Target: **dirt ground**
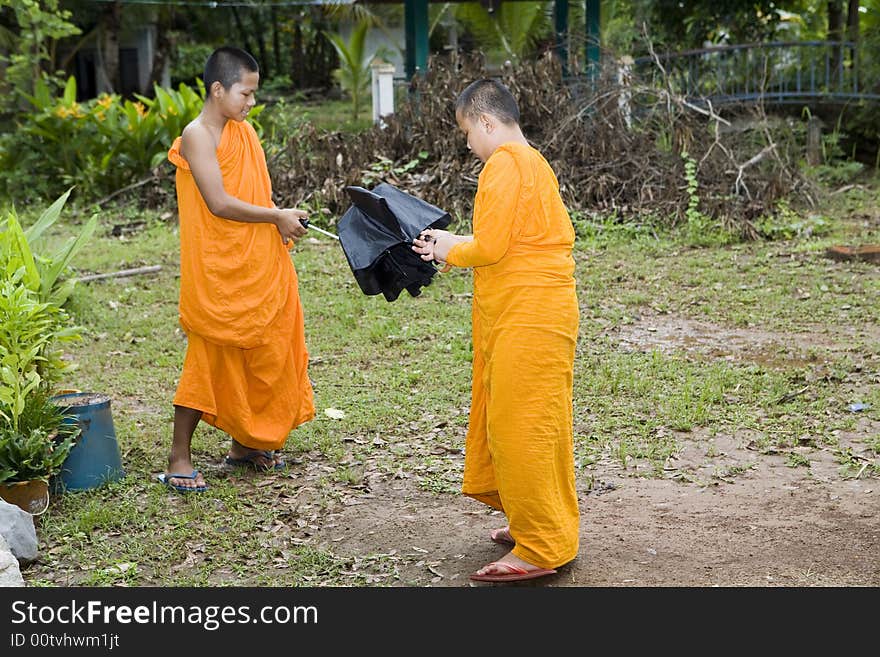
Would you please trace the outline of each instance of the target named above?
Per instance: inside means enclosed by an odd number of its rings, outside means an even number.
[[[812,474],[785,466],[782,459],[770,456],[733,482],[707,487],[670,480],[608,476],[603,492],[581,493],[581,548],[579,557],[555,576],[518,585],[549,586],[880,586],[880,529],[878,525],[880,490],[877,480],[829,480],[820,474],[838,467],[831,457],[812,464]],[[313,539],[339,556],[381,552],[395,559],[399,580],[386,583],[408,586],[471,586],[468,574],[506,551],[488,539],[490,530],[505,523],[501,516],[464,497],[437,496],[416,490],[408,481],[374,489],[368,504],[351,506],[333,520],[336,527],[319,530]],[[724,450],[734,458],[753,456],[732,444]]]
[[[578,480],[581,515],[580,555],[555,576],[519,583],[514,586],[600,587],[739,586],[880,586],[880,480],[874,477],[843,478],[833,454],[828,449],[804,449],[811,467],[788,467],[783,455],[757,453],[747,433],[724,436],[696,432],[677,436],[684,448],[670,464],[668,478],[641,477],[613,462],[600,463],[591,490]],[[346,500],[328,522],[315,524],[304,542],[320,546],[341,557],[352,557],[359,572],[376,572],[375,585],[456,587],[493,585],[470,582],[468,575],[481,566],[504,555],[506,548],[489,541],[489,531],[505,524],[503,516],[464,496],[422,491],[411,478],[370,478],[364,495]],[[617,335],[621,348],[695,349],[722,358],[733,355],[761,360],[779,352],[778,345],[792,345],[792,336],[744,330],[726,331],[710,324],[663,316],[644,316]],[[851,434],[838,434],[839,444],[865,450],[858,438],[877,435],[880,423],[865,417]],[[878,335],[829,336],[803,333],[796,340],[805,347],[824,344],[829,348],[855,337],[876,340]],[[718,476],[719,470],[736,476]]]

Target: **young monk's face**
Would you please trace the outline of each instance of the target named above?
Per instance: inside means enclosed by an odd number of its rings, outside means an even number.
[[[456,119],[459,127],[466,137],[468,148],[484,163],[491,155],[497,146],[494,139],[494,132],[495,124],[492,117],[482,114],[475,118],[456,112]]]
[[[218,99],[220,102],[223,113],[226,118],[238,121],[244,120],[256,103],[255,94],[259,84],[259,73],[243,70],[240,79],[227,89],[220,86]]]

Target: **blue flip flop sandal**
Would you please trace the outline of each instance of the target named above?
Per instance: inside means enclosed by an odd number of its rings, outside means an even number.
[[[268,472],[272,470],[281,470],[287,465],[283,460],[279,463],[275,463],[272,467],[264,465],[260,462],[260,458],[274,461],[275,454],[269,450],[263,451],[253,451],[242,457],[236,458],[227,455],[224,459],[224,464],[231,467],[243,467],[251,469],[257,472]]]
[[[191,474],[174,474],[162,473],[157,476],[158,481],[170,489],[185,493],[196,492],[203,492],[207,490],[207,486],[188,487],[177,484],[171,483],[170,479],[185,479],[194,480],[199,476],[199,471],[194,469]]]

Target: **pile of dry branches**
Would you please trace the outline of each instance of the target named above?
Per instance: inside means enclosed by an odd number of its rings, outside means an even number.
[[[505,68],[500,75],[519,101],[523,131],[554,167],[568,210],[629,220],[649,220],[674,224],[684,220],[696,194],[698,211],[749,238],[756,235],[751,221],[773,212],[776,201],[805,185],[796,168],[798,144],[784,123],[771,124],[761,111],[723,116],[708,104],[692,104],[668,90],[630,80],[621,85],[614,70],[597,81],[574,83],[564,80],[557,60],[549,55],[536,62]],[[384,180],[443,208],[467,223],[481,163],[469,152],[454,119],[454,98],[469,81],[489,75],[479,59],[452,61],[434,60],[426,77],[414,79],[406,101],[386,123],[361,134],[321,133],[308,126],[290,138],[285,149],[269,161],[278,205],[307,205],[326,208],[331,223],[350,205],[342,187],[353,184],[370,187]],[[688,159],[696,166],[696,191],[688,188],[685,164]]]

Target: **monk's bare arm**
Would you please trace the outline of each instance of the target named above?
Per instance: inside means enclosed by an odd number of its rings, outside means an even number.
[[[276,226],[285,242],[305,235],[307,231],[299,220],[309,216],[306,212],[294,209],[283,209],[262,207],[245,202],[227,193],[223,186],[222,174],[216,156],[216,145],[211,135],[205,127],[196,123],[192,123],[183,130],[180,149],[181,154],[188,162],[197,186],[209,210],[215,215],[229,220],[250,223],[270,223]]]

